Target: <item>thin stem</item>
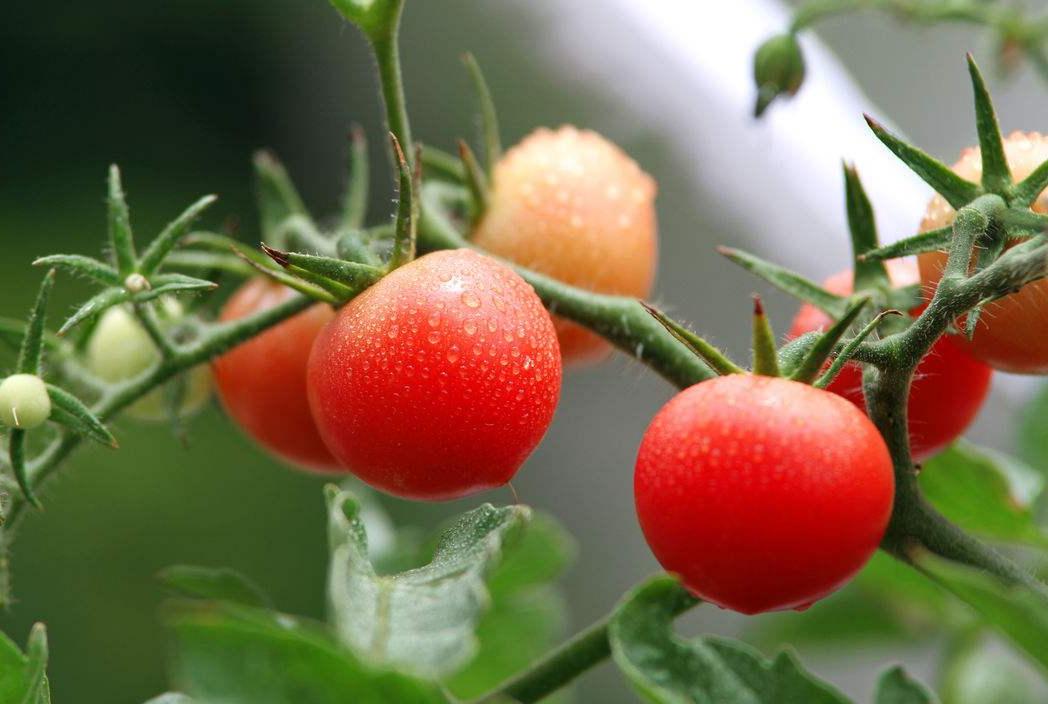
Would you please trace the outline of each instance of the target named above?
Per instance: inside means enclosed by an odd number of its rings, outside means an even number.
[[[398,44],[399,22],[393,22],[388,33],[383,35],[372,37],[372,44],[378,67],[380,84],[385,103],[389,131],[395,135],[408,162],[413,166],[414,150],[403,85]],[[394,171],[398,170],[394,162]]]
[[[145,303],[135,303],[134,308],[135,314],[142,326],[158,349],[163,359],[170,359],[177,354],[177,350],[162,330],[151,301]]]

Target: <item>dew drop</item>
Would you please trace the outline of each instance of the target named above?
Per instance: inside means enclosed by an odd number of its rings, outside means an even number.
[[[431,344],[435,344],[439,341],[441,337],[439,331],[433,330],[428,334],[427,339]]]
[[[459,349],[456,345],[452,345],[448,350],[446,356],[448,362],[453,364],[457,362],[459,358]]]
[[[438,311],[433,311],[429,316],[427,321],[430,326],[431,327],[435,328],[439,326],[441,321],[441,315]]]
[[[463,325],[463,329],[466,334],[471,336],[477,333],[477,326],[475,321],[471,320],[467,320]]]
[[[477,295],[471,291],[464,291],[461,296],[462,301],[468,308],[480,308],[481,302]]]

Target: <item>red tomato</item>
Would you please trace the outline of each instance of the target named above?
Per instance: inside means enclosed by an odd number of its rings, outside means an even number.
[[[500,486],[510,480],[544,435],[559,399],[561,362],[554,326],[534,291],[514,271],[490,258],[468,250],[434,252],[398,269],[348,303],[318,337],[309,361],[308,389],[313,415],[328,447],[340,461],[365,482],[393,494],[414,499],[445,500]]]
[[[872,422],[851,404],[836,395],[787,379],[741,374],[716,378],[683,390],[658,412],[645,434],[638,453],[634,481],[636,509],[646,539],[662,567],[680,577],[686,587],[702,599],[745,614],[787,609],[802,609],[838,588],[865,564],[881,540],[891,515],[894,487],[892,462],[884,442]]]
[[[337,471],[341,469],[322,441],[310,413],[306,387],[307,362],[313,342],[319,332],[336,314],[327,304],[317,304],[227,352],[213,363],[214,375],[222,402],[226,410],[249,436],[274,453],[296,465],[317,470]],[[228,300],[219,317],[224,321],[239,319],[280,304],[294,294],[291,289],[264,278],[255,278],[246,283]]]
[[[917,368],[912,384],[908,406],[908,419],[912,454],[918,461],[939,452],[963,433],[976,417],[989,392],[992,369],[968,354],[953,338],[945,336],[938,340]],[[862,370],[859,364],[848,364],[826,389],[851,401],[862,410],[866,408],[862,385]],[[803,304],[795,317],[789,335],[793,338],[812,331],[824,330],[832,324],[829,316],[810,304]],[[889,272],[894,286],[903,286],[918,283],[917,266],[910,260],[892,260],[889,264]],[[852,272],[847,270],[830,277],[823,284],[826,289],[840,295],[850,295],[853,289]]]
[[[573,285],[593,291],[645,299],[650,294],[655,271],[657,242],[655,206],[656,183],[627,154],[597,133],[565,125],[556,130],[538,129],[508,151],[496,166],[489,206],[472,237],[473,242],[490,252]],[[612,348],[606,340],[579,325],[554,316],[564,362],[596,361],[608,355]]]
[[[1048,280],[1041,280],[1026,285],[1018,292],[987,304],[979,320],[972,341],[960,335],[953,338],[974,356],[1003,371],[1028,374],[1048,374]],[[1048,159],[1048,137],[1035,132],[1030,133],[1014,132],[1004,140],[1006,157],[1014,179],[1019,182]],[[955,212],[940,196],[935,196],[929,204],[920,228],[921,232],[944,227],[952,223]],[[922,281],[929,287],[937,286],[947,259],[945,251],[919,255],[919,264]],[[982,167],[980,150],[974,147],[964,151],[952,169],[966,179],[977,182],[981,179]],[[1034,211],[1048,214],[1048,191],[1041,193],[1033,206]]]

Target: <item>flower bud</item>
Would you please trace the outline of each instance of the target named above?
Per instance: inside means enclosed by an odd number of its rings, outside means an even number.
[[[755,54],[754,65],[754,77],[758,92],[755,110],[755,115],[759,117],[774,99],[784,94],[792,96],[798,91],[804,79],[805,69],[803,55],[795,37],[792,33],[771,37],[761,45]]]
[[[15,374],[4,379],[0,386],[0,422],[9,427],[28,430],[39,426],[48,419],[51,413],[51,403],[46,386],[40,377],[29,374]]]

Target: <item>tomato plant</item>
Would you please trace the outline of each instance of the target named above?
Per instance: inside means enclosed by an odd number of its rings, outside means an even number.
[[[1042,374],[1048,372],[1048,284],[1042,281],[1030,284],[1018,291],[986,304],[985,312],[980,317],[970,341],[963,336],[953,338],[973,355],[1000,370],[1017,373]],[[1019,180],[1026,178],[1048,158],[1048,138],[1037,132],[1014,132],[1003,141],[1004,152],[1012,177]],[[955,210],[940,196],[935,196],[929,204],[920,225],[920,232],[926,232],[949,226],[953,221]],[[919,262],[922,281],[928,287],[937,287],[947,260],[946,252],[927,252],[920,255]],[[953,166],[953,170],[965,179],[978,182],[982,176],[982,160],[978,148],[968,148]],[[1031,206],[1035,212],[1048,213],[1048,201],[1043,191],[1037,194]]]
[[[210,363],[227,413],[257,442],[296,465],[347,472],[387,494],[418,500],[454,500],[508,483],[546,434],[561,394],[562,360],[594,358],[614,346],[679,389],[653,418],[636,452],[633,499],[642,534],[665,571],[629,590],[606,616],[565,641],[563,597],[554,583],[571,561],[575,545],[553,518],[520,503],[478,506],[451,520],[434,541],[395,528],[382,496],[348,476],[324,487],[329,554],[324,621],[283,614],[259,585],[229,569],[184,566],[165,569],[160,578],[176,596],[162,611],[174,637],[170,679],[186,693],[164,695],[152,704],[287,704],[345,702],[440,704],[548,701],[608,657],[646,701],[733,704],[849,704],[847,696],[806,670],[783,644],[795,638],[835,648],[869,638],[911,646],[922,636],[946,645],[941,669],[944,704],[974,693],[989,700],[1044,698],[1012,682],[958,675],[989,666],[982,644],[991,631],[1014,657],[1048,668],[1048,584],[1043,580],[1046,395],[1025,415],[1024,462],[959,439],[985,395],[991,366],[1044,373],[1041,299],[1048,269],[1048,142],[1035,133],[1003,139],[983,75],[969,55],[979,147],[952,169],[867,117],[874,136],[939,194],[919,234],[882,246],[857,167],[845,165],[845,202],[854,268],[824,283],[733,248],[719,252],[804,303],[783,346],[756,297],[750,370],[648,302],[655,257],[654,181],[619,149],[586,129],[538,130],[502,157],[493,98],[475,59],[465,59],[479,98],[485,168],[464,141],[455,155],[414,142],[400,70],[399,23],[405,0],[331,0],[338,12],[362,31],[377,64],[396,190],[395,214],[369,225],[369,166],[362,129],[351,131],[349,182],[337,218],[313,218],[284,167],[269,153],[257,155],[261,247],[194,225],[215,199],[202,197],[139,248],[118,168],[109,171],[104,255],[52,254],[34,261],[48,270],[26,320],[0,319],[0,339],[17,353],[0,387],[4,458],[0,471],[0,602],[10,603],[7,555],[17,527],[43,505],[40,493],[86,438],[116,449],[109,425],[123,412],[179,418],[202,402]],[[871,6],[923,21],[958,19],[986,26],[1043,67],[1048,23],[1030,21],[1021,9],[960,0],[908,4],[832,0],[800,5],[789,28],[756,50],[757,113],[801,89],[806,69],[798,33],[824,16]],[[47,631],[37,623],[23,648],[0,634],[0,703],[50,704]],[[747,614],[797,610],[749,622],[742,641],[709,634],[686,640],[673,631],[673,618],[706,602]],[[76,274],[99,288],[54,329],[47,325],[48,300],[58,272]],[[878,677],[876,704],[935,704],[935,694],[895,666]],[[233,279],[239,286],[223,307],[209,293]],[[568,491],[567,467],[543,476],[556,491]],[[919,255],[925,291],[899,259]],[[607,520],[630,520],[601,504]],[[769,658],[751,642],[780,649]],[[622,479],[611,466],[601,481]]]
[[[249,436],[274,453],[294,464],[317,470],[338,471],[340,466],[323,443],[310,412],[306,383],[307,365],[313,342],[324,326],[336,316],[330,305],[318,303],[233,349],[214,361],[213,369],[220,398],[226,410]],[[221,310],[220,320],[235,321],[274,307],[296,295],[293,290],[262,277],[250,279],[237,290]]]
[[[969,355],[953,337],[941,337],[917,367],[908,402],[908,419],[911,449],[915,459],[923,459],[943,449],[963,433],[976,417],[989,391],[992,369]],[[851,401],[864,412],[866,404],[862,388],[862,366],[853,363],[846,365],[827,389]],[[788,335],[794,338],[813,331],[825,330],[833,322],[829,316],[811,304],[803,304],[794,319]],[[892,260],[888,266],[893,286],[907,286],[919,282],[916,264],[908,260]],[[823,282],[823,288],[832,293],[845,296],[853,293],[853,275],[851,271],[842,271]]]
[[[508,151],[495,167],[488,206],[472,235],[472,241],[483,249],[583,289],[644,298],[650,293],[655,273],[657,241],[654,202],[656,187],[654,180],[615,145],[593,132],[566,125],[555,130],[538,129]],[[554,318],[565,363],[599,359],[611,352],[610,345],[593,332],[560,317]]]
[[[334,456],[363,481],[393,494],[419,499],[451,499],[508,483],[543,436],[553,416],[559,396],[561,376],[560,352],[550,318],[529,286],[515,273],[488,257],[462,250],[432,253],[398,269],[351,301],[318,336],[309,360],[308,386],[311,408],[321,434]]]

